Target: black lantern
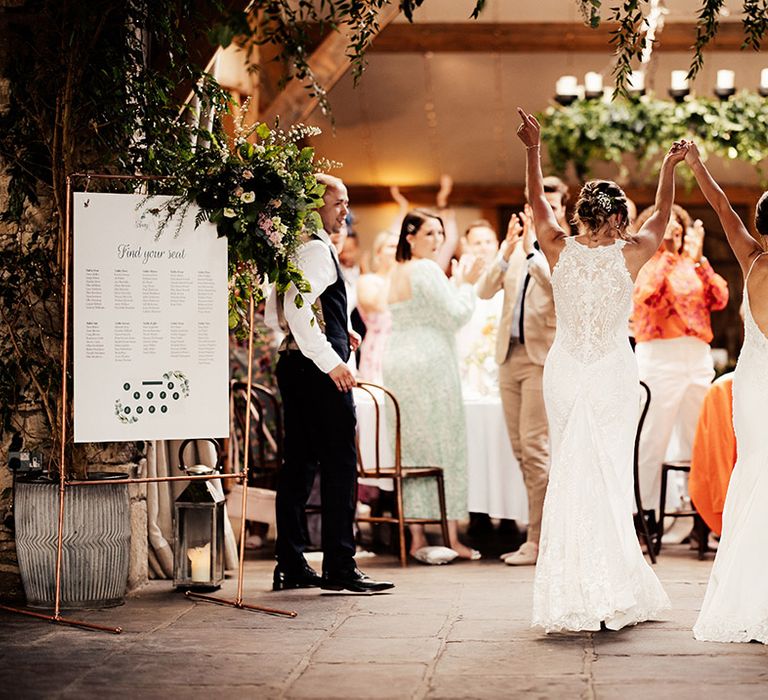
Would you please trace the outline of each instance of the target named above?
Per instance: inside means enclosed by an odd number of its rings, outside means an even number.
[[[174,505],[174,527],[175,541],[174,564],[174,586],[185,589],[212,590],[219,588],[224,578],[224,539],[225,497],[220,483],[212,480],[192,480],[187,487],[177,498]],[[186,467],[183,455],[184,449],[192,440],[185,440],[179,448],[179,468],[191,476],[210,475],[221,468],[217,461],[216,469],[200,464]],[[205,438],[216,446],[218,455],[218,443],[213,439]]]

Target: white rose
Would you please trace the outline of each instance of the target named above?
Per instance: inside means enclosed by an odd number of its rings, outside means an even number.
[[[241,201],[247,204],[251,203],[255,201],[255,193],[251,191],[248,191],[243,193],[240,197]]]
[[[224,217],[229,218],[235,218],[236,216],[236,212],[231,208],[226,207],[228,208],[224,208],[223,213]]]

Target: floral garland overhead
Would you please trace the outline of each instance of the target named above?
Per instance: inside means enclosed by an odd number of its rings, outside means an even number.
[[[564,174],[571,163],[579,180],[586,179],[594,162],[612,162],[618,166],[621,179],[629,179],[637,183],[653,180],[659,153],[663,153],[671,142],[682,137],[695,139],[703,153],[717,155],[725,159],[746,161],[755,167],[762,181],[766,179],[763,162],[768,156],[768,101],[756,93],[743,91],[724,101],[702,97],[688,97],[680,104],[648,95],[632,99],[618,99],[611,102],[600,100],[579,100],[566,107],[552,105],[541,115],[542,135],[553,170]],[[630,178],[626,155],[634,156],[639,166]]]

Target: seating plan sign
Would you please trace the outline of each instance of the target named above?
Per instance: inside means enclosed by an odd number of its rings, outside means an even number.
[[[190,206],[184,215],[168,222],[161,231],[168,197],[122,194],[74,193],[74,442],[123,441],[227,436],[229,432],[228,304],[227,239],[218,237],[214,226],[206,222],[195,228],[196,207]]]

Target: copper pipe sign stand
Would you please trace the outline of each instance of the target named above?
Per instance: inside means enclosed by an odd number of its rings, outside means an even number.
[[[123,631],[121,627],[104,626],[62,616],[60,607],[61,599],[61,576],[64,530],[65,491],[70,486],[97,486],[101,484],[133,484],[159,482],[223,479],[234,479],[243,485],[240,530],[237,595],[235,599],[228,599],[186,591],[187,597],[249,611],[253,611],[292,618],[298,615],[294,612],[243,603],[243,589],[246,515],[247,507],[247,478],[249,467],[249,453],[252,377],[254,326],[254,301],[251,295],[249,306],[248,364],[246,417],[243,470],[235,474],[217,474],[194,476],[175,476],[117,479],[106,482],[94,480],[67,480],[65,474],[65,458],[67,414],[67,369],[69,361],[69,309],[71,250],[71,227],[72,179],[86,178],[86,188],[91,179],[153,181],[174,179],[162,176],[134,176],[103,174],[73,173],[66,177],[66,211],[64,253],[63,307],[63,339],[61,359],[62,371],[61,429],[59,483],[59,508],[57,532],[57,548],[55,574],[55,602],[53,614],[40,613],[18,607],[0,604],[0,609],[59,624],[118,634]]]

